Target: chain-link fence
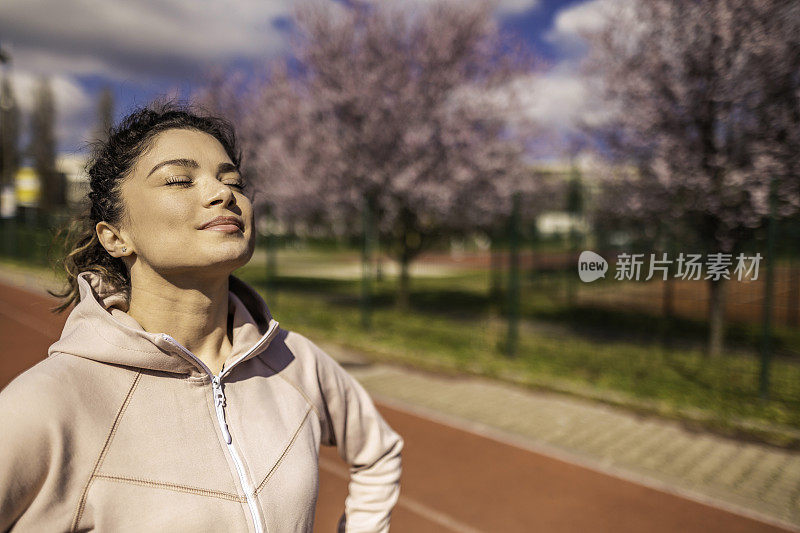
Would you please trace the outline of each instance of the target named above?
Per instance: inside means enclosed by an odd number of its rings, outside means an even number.
[[[796,427],[800,426],[800,264],[798,220],[786,220],[778,224],[771,256],[763,233],[757,231],[741,246],[744,269],[736,270],[738,254],[717,256],[713,253],[699,254],[689,246],[683,251],[678,244],[666,252],[636,237],[612,247],[597,248],[599,241],[588,234],[579,247],[567,233],[560,238],[565,252],[555,253],[533,240],[523,244],[522,262],[527,265],[521,298],[524,303],[522,317],[563,325],[559,352],[547,361],[563,376],[588,374],[598,381],[639,379],[641,383],[627,383],[621,387],[654,400],[679,394],[696,395],[694,404],[714,403],[717,411],[741,418],[753,417]],[[579,274],[579,256],[583,250],[591,250],[608,263],[605,276],[592,281],[582,281]],[[714,306],[719,308],[721,351],[712,351]],[[689,276],[683,262],[692,252],[701,263],[701,270]],[[656,270],[650,278],[650,263],[654,259],[668,265],[663,272]],[[598,349],[592,355],[582,349],[589,338]],[[711,279],[722,279],[718,293],[713,295]],[[605,348],[615,346],[616,355]]]

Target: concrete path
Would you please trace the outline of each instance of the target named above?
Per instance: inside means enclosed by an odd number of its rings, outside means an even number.
[[[477,377],[448,377],[382,364],[364,364],[364,358],[331,345],[321,344],[325,350],[342,363],[380,403],[418,412],[452,425],[488,435],[535,451],[648,486],[687,497],[748,516],[764,519],[800,530],[800,453],[754,443],[743,442],[703,432],[690,431],[676,422],[634,414],[626,410],[554,393],[540,392]]]

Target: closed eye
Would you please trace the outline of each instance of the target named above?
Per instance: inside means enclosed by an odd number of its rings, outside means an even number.
[[[175,185],[177,184],[186,187],[192,184],[192,180],[190,179],[188,180],[184,179],[168,179],[166,182],[167,185]]]
[[[194,180],[188,179],[179,179],[171,178],[165,181],[166,185],[178,185],[182,187],[186,187],[191,186]],[[245,189],[247,185],[243,180],[238,181],[226,183],[227,185],[235,187],[241,190]]]
[[[244,189],[247,185],[245,181],[240,174],[237,169],[232,168],[221,173],[226,174],[231,174],[228,177],[233,179],[233,181],[225,184],[236,187],[240,189]]]

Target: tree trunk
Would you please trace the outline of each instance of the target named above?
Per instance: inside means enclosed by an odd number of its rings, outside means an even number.
[[[662,319],[659,321],[658,332],[660,342],[663,347],[669,349],[672,347],[672,339],[670,335],[671,326],[674,315],[674,281],[670,272],[663,282],[662,293]]]
[[[371,329],[372,285],[372,278],[373,226],[373,204],[366,194],[363,198],[362,211],[362,245],[361,268],[362,272],[360,305],[362,329]]]
[[[800,324],[800,267],[793,260],[787,268],[789,279],[788,284],[789,288],[787,292],[787,313],[786,326],[797,328]]]
[[[665,319],[671,319],[674,314],[674,281],[671,275],[668,275],[666,280],[663,281],[662,308],[662,312]]]
[[[396,302],[397,310],[406,311],[410,308],[410,278],[409,269],[411,261],[416,258],[425,246],[426,236],[417,228],[414,214],[408,210],[404,209],[401,220],[401,225],[398,234],[400,236],[398,259],[400,266],[400,272]]]
[[[725,323],[724,319],[725,311],[725,291],[726,287],[724,283],[725,279],[721,279],[717,280],[709,280],[709,300],[708,317],[709,331],[707,352],[712,357],[718,357],[722,355],[724,346]]]
[[[408,254],[403,253],[400,260],[400,272],[398,290],[396,304],[398,309],[402,311],[407,311],[410,307],[410,294],[409,259]]]
[[[270,243],[267,249],[267,268],[271,281],[277,276],[277,249],[276,251],[277,244],[276,239],[272,236],[270,236]]]
[[[568,309],[574,309],[576,302],[576,297],[577,287],[576,278],[573,273],[573,271],[567,268],[565,281],[566,281],[565,291],[566,301]],[[567,264],[571,265],[573,264],[577,265],[578,261],[578,253],[571,236],[570,239],[570,243],[568,255],[569,259]]]
[[[497,237],[493,235],[490,238],[490,277],[489,298],[490,302],[498,302],[502,291],[502,257],[501,253],[498,249]]]
[[[376,251],[375,275],[376,282],[380,282],[383,281],[383,259],[380,253],[380,251]]]

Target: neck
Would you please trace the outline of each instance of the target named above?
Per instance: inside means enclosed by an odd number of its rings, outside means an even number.
[[[214,374],[219,374],[231,351],[232,341],[228,327],[228,276],[198,277],[184,273],[168,276],[143,268],[133,268],[131,272],[131,289],[128,313],[148,332],[169,334],[208,366]]]

